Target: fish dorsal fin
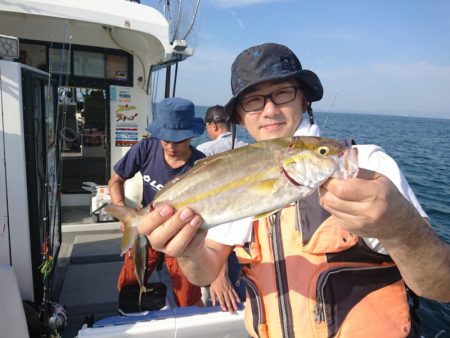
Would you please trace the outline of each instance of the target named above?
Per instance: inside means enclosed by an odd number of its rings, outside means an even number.
[[[250,151],[248,150],[253,148],[253,152],[255,149],[262,150],[267,149],[268,145],[274,142],[280,143],[287,146],[289,139],[280,139],[278,140],[270,140],[264,141],[248,144],[244,146],[229,150],[216,154],[197,160],[192,170],[197,170],[202,167],[208,165],[212,165],[212,163],[233,160],[235,156],[244,154]]]
[[[200,159],[196,161],[195,160],[194,167],[200,166],[204,166],[206,164],[204,163],[209,163],[211,161],[211,157],[205,157]]]
[[[153,200],[156,201],[160,195],[167,191],[179,181],[185,177],[185,176],[194,174],[197,171],[202,170],[202,168],[214,162],[219,162],[223,160],[224,158],[223,154],[226,153],[226,152],[222,153],[221,153],[208,157],[197,160],[194,165],[190,170],[183,174],[177,176],[172,179],[164,185],[163,189],[159,190],[156,194]]]
[[[244,146],[229,150],[200,159],[195,162],[194,168],[199,167],[201,167],[213,162],[220,161],[224,161],[231,158],[240,153],[245,152],[243,153],[248,152],[248,149],[263,149],[267,147],[266,142],[258,142],[250,144]]]
[[[236,149],[232,150],[230,150],[216,154],[197,160],[194,165],[193,169],[197,169],[207,165],[214,162],[221,161],[222,161],[231,156],[231,152],[233,152],[233,154],[238,150]]]
[[[163,191],[167,191],[171,186],[175,185],[178,181],[182,179],[185,174],[186,176],[186,173],[175,177],[169,181],[164,185],[163,189],[159,190],[155,195],[153,199],[153,200],[157,200],[158,196],[162,194]]]

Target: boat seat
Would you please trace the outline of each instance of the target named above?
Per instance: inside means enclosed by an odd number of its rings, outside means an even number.
[[[78,122],[76,117],[76,113],[77,113],[75,104],[64,104],[60,103],[58,106],[58,114],[65,114],[63,120],[63,126],[61,132],[62,137],[63,135],[63,149],[70,149],[77,145],[79,146],[79,133]]]
[[[87,129],[105,130],[106,124],[106,101],[103,95],[103,91],[93,91],[89,96],[85,98],[84,107],[84,114],[83,114],[85,122],[84,128]]]
[[[29,337],[26,319],[22,301],[16,276],[12,267],[8,265],[0,264],[0,302],[2,309],[2,314],[0,317],[0,332],[4,333],[8,332],[8,337]]]

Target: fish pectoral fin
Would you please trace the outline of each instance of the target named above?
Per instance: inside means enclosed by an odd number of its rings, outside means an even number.
[[[265,213],[264,213],[254,216],[253,220],[258,220],[271,215],[274,214],[280,210],[281,209],[274,209],[276,210],[269,211]]]
[[[133,245],[133,243],[137,235],[137,231],[135,227],[125,227],[124,230],[122,238],[121,247],[121,255],[122,255],[130,249]]]
[[[133,242],[137,232],[136,229],[136,225],[139,219],[139,215],[137,211],[128,207],[110,204],[105,207],[105,211],[110,214],[117,218],[122,222],[124,227],[122,240],[121,247],[121,254],[123,255],[127,250],[131,248]]]
[[[128,207],[110,204],[109,204],[104,207],[104,208],[107,213],[113,216],[121,221],[121,222],[125,224],[131,222],[132,219],[137,215],[137,211]]]
[[[278,179],[266,179],[268,180],[259,181],[254,184],[249,188],[258,192],[263,193],[271,193],[274,189],[275,186],[278,181]]]

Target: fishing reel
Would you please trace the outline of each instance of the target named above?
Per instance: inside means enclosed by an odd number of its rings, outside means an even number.
[[[53,307],[53,311],[51,315],[48,320],[48,328],[53,331],[60,331],[64,329],[67,325],[67,315],[65,306],[55,303],[51,303],[52,307]]]

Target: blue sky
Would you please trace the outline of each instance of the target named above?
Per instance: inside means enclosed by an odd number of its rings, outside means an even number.
[[[230,82],[230,68],[234,59],[243,49],[265,42],[275,42],[287,45],[297,54],[304,68],[316,72],[321,80],[325,91],[323,99],[312,106],[316,111],[366,113],[450,118],[450,0],[280,0],[202,0],[198,17],[190,41],[194,49],[194,56],[179,65],[177,96],[189,98],[199,105],[223,104],[231,97]]]

